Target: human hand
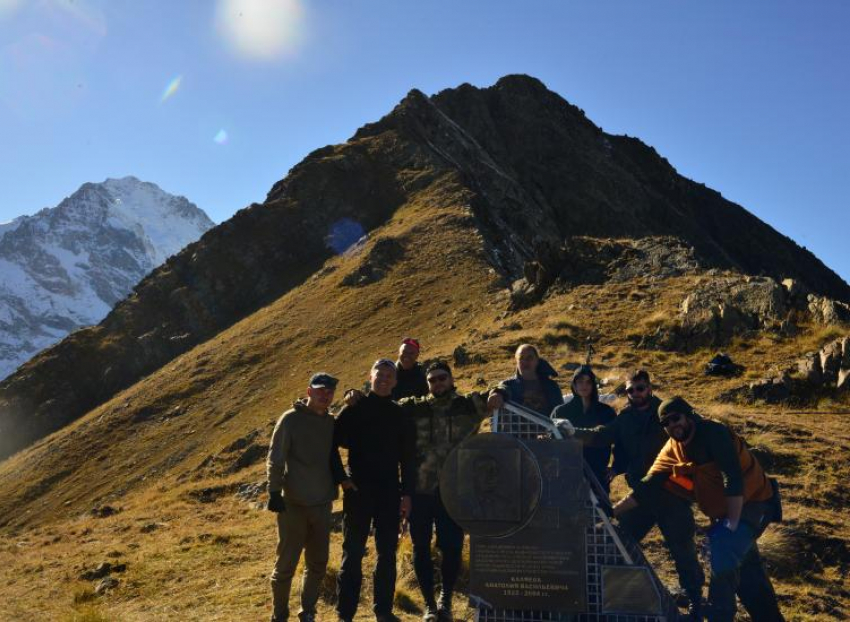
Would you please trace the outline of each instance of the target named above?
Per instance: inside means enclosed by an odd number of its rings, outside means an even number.
[[[269,491],[269,498],[267,504],[267,510],[277,513],[286,512],[286,506],[281,491]]]
[[[357,389],[349,389],[344,393],[343,402],[348,406],[353,406],[357,404],[364,396],[363,392]]]
[[[501,408],[504,404],[504,397],[500,394],[502,393],[494,392],[489,395],[487,402],[487,411],[497,410]]]
[[[559,429],[565,436],[569,438],[574,436],[575,432],[575,428],[573,424],[567,419],[557,419],[557,425]]]

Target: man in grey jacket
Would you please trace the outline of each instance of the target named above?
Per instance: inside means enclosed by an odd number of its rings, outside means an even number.
[[[277,513],[278,536],[277,557],[271,579],[273,602],[272,622],[285,622],[289,616],[289,599],[291,584],[301,553],[305,552],[305,567],[302,586],[300,620],[306,622],[315,620],[319,589],[328,563],[331,526],[331,505],[337,494],[337,484],[350,485],[337,452],[333,450],[334,419],[327,411],[333,400],[337,379],[326,373],[317,373],[311,377],[306,399],[298,401],[280,417],[273,431],[267,462],[269,494],[268,509]]]

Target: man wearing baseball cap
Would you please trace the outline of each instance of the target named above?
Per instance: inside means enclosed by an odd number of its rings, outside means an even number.
[[[355,404],[343,408],[336,420],[334,434],[334,446],[348,449],[348,472],[352,485],[345,490],[343,501],[343,556],[337,586],[338,592],[337,613],[340,620],[348,622],[353,619],[359,602],[362,579],[362,560],[370,530],[373,525],[377,560],[373,576],[373,610],[379,622],[392,622],[398,619],[392,614],[396,577],[396,556],[400,519],[406,521],[410,514],[416,475],[415,454],[415,437],[410,423],[392,397],[392,391],[396,384],[396,364],[388,359],[379,359],[371,367],[369,393]]]
[[[299,619],[306,622],[315,620],[319,590],[328,563],[331,526],[331,505],[337,494],[337,485],[347,479],[338,454],[333,448],[334,419],[327,411],[333,400],[337,379],[321,371],[311,377],[307,391],[307,398],[299,400],[279,418],[272,435],[267,461],[267,471],[269,495],[268,509],[277,514],[278,538],[276,562],[271,577],[273,604],[272,622],[283,622],[288,619],[290,588],[302,551],[305,555]]]

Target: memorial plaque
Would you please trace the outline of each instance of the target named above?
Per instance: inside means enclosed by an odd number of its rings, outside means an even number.
[[[661,610],[661,598],[648,568],[642,567],[602,567],[603,611],[607,613],[639,613],[648,615],[659,614]]]
[[[502,434],[479,434],[462,443],[449,458],[452,469],[444,469],[441,487],[449,514],[470,532],[470,594],[495,609],[552,610],[568,613],[586,611],[586,565],[585,536],[588,514],[585,508],[589,490],[583,475],[581,445],[575,441],[541,440],[521,440]],[[529,504],[529,491],[523,488],[536,486],[537,503]],[[481,509],[482,490],[492,499]],[[529,458],[533,463],[536,480],[530,472]],[[513,495],[518,502],[507,501]],[[497,483],[498,496],[492,488]],[[475,518],[486,515],[486,520]]]
[[[517,531],[530,521],[541,498],[542,481],[536,458],[523,442],[511,436],[498,434],[478,434],[468,439],[450,453],[441,471],[440,482],[441,496],[446,509],[456,522],[471,534],[491,536],[504,536]]]

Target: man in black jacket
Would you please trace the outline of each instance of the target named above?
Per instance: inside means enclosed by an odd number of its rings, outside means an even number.
[[[420,346],[419,341],[410,337],[405,337],[400,345],[396,364],[397,370],[397,383],[392,392],[392,398],[396,401],[409,397],[423,397],[428,394],[429,389],[423,364],[417,362],[420,352]]]
[[[396,551],[399,529],[399,519],[406,521],[410,514],[416,475],[415,456],[415,439],[412,427],[400,408],[392,399],[392,390],[396,383],[396,365],[388,359],[380,359],[373,364],[370,377],[371,391],[355,405],[343,407],[335,423],[334,445],[348,449],[348,472],[353,485],[345,490],[343,502],[343,556],[338,582],[337,613],[341,622],[353,620],[358,605],[362,580],[362,560],[371,527],[374,523],[377,561],[373,576],[373,609],[378,622],[391,622],[397,619],[392,613],[396,576]]]

